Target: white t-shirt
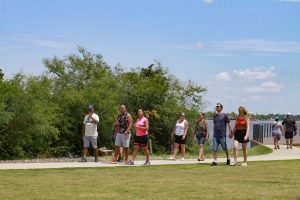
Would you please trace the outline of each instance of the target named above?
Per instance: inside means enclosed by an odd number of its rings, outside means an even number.
[[[281,122],[273,122],[272,127],[272,132],[275,134],[282,134],[281,130],[282,126]]]
[[[88,116],[90,115],[86,115],[84,118],[83,124],[84,122],[85,126],[85,136],[98,136],[97,128],[97,124],[95,123],[93,123],[92,119]],[[92,116],[95,120],[99,121],[99,116],[97,114],[93,113]]]
[[[185,122],[188,122],[185,120],[184,119],[182,123],[181,123],[178,121],[177,120],[175,133],[177,136],[181,136],[184,135],[185,128],[184,124],[185,126]]]

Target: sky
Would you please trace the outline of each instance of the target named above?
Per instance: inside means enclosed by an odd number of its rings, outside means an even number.
[[[0,67],[8,79],[19,72],[29,75],[40,75],[46,70],[42,62],[43,58],[50,58],[54,56],[62,57],[77,51],[77,47],[81,46],[94,53],[99,53],[103,55],[105,61],[112,66],[119,64],[127,69],[151,65],[155,59],[159,61],[175,76],[183,82],[190,80],[208,89],[204,97],[206,104],[204,111],[213,110],[216,103],[221,102],[226,112],[237,111],[238,106],[243,105],[252,113],[287,113],[300,114],[299,98],[300,94],[300,0],[144,0],[25,0],[0,0]]]

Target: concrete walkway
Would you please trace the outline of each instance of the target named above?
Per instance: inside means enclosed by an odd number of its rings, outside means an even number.
[[[96,163],[91,161],[91,162],[84,163],[76,162],[63,162],[41,163],[0,163],[0,170],[19,169],[45,169],[50,168],[54,169],[63,168],[79,168],[102,167],[110,167],[125,166],[129,166],[124,164],[111,164],[107,162],[101,162]],[[277,150],[273,150],[271,154],[256,156],[252,156],[248,158],[248,161],[262,161],[283,160],[291,160],[300,159],[300,148],[295,147],[292,149],[285,149],[285,145],[281,145],[281,149]],[[179,160],[174,161],[170,160],[151,160],[151,165],[162,165],[183,164],[193,164],[200,163],[196,159],[187,159],[183,161]],[[134,166],[142,166],[145,161],[136,161]],[[217,160],[223,165],[226,160],[225,158],[221,158]],[[201,163],[211,163],[212,159],[210,158]],[[242,157],[238,157],[238,161],[242,161]],[[273,146],[267,145],[268,147],[273,148]]]

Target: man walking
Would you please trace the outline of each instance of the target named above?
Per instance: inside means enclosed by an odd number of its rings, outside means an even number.
[[[285,136],[286,142],[287,147],[285,148],[290,149],[288,148],[292,149],[293,147],[293,135],[294,137],[297,133],[297,128],[295,120],[291,115],[291,113],[287,113],[286,117],[283,121],[282,124],[284,127]]]
[[[132,123],[132,118],[130,114],[126,112],[126,107],[123,103],[119,108],[120,113],[118,115],[116,119],[115,140],[115,151],[112,162],[110,163],[115,164],[116,164],[117,159],[120,154],[120,149],[122,146],[124,153],[124,163],[127,164],[128,160],[129,150],[129,146],[131,134]]]
[[[219,103],[217,103],[215,110],[217,111],[213,117],[214,128],[213,131],[213,155],[214,159],[211,165],[212,166],[218,165],[217,164],[217,153],[219,145],[221,145],[221,146],[224,151],[226,155],[227,159],[226,165],[230,165],[229,153],[228,152],[226,141],[226,131],[227,123],[230,131],[229,138],[232,138],[233,132],[231,124],[229,119],[226,113],[222,113],[223,107],[223,105]]]
[[[83,156],[80,162],[87,162],[88,147],[89,149],[91,143],[93,149],[94,150],[95,162],[98,162],[98,154],[97,141],[98,137],[97,126],[99,122],[99,117],[95,112],[94,114],[94,109],[95,109],[93,105],[89,105],[87,108],[87,113],[84,118],[83,125],[84,123],[83,142]]]

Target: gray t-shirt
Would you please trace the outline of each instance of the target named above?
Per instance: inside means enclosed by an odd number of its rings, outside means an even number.
[[[273,122],[272,127],[272,131],[273,133],[278,135],[283,133],[281,131],[282,126],[281,122]]]
[[[230,123],[230,121],[227,115],[228,114],[222,113],[220,114],[215,114],[213,117],[214,127],[214,131],[213,136],[225,136],[226,138],[226,124]]]
[[[295,121],[292,117],[287,117],[287,119],[286,117],[282,123],[282,125],[286,126],[285,127],[285,131],[288,132],[292,132],[294,131],[296,122]]]

